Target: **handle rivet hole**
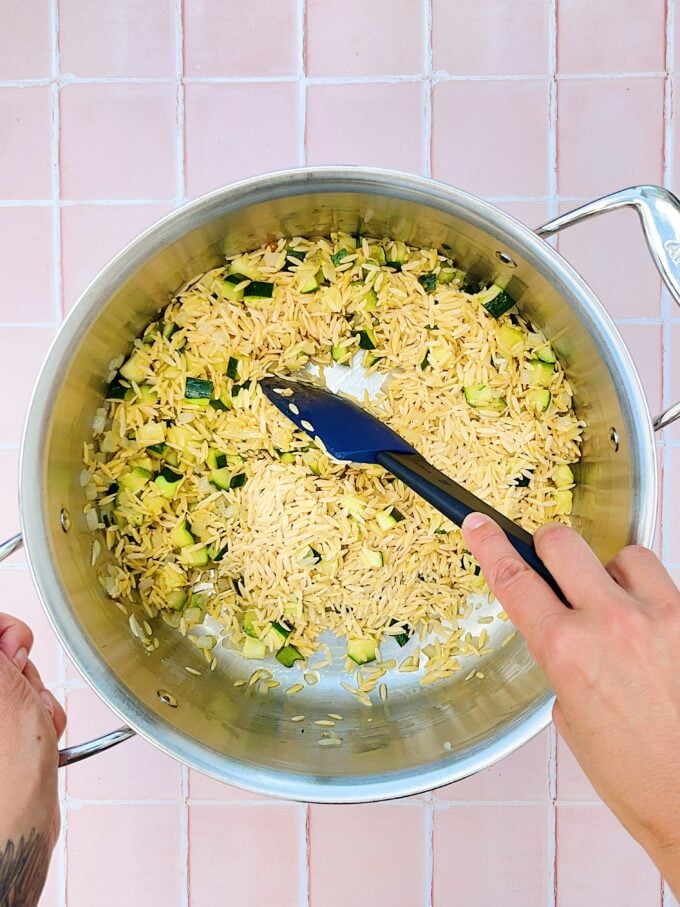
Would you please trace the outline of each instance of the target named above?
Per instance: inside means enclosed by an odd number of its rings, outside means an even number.
[[[618,432],[615,427],[611,427],[609,433],[609,443],[612,448],[615,452],[619,451],[620,444],[620,440]]]
[[[164,704],[172,708],[177,708],[178,704],[177,699],[170,693],[168,691],[159,689],[157,691],[157,695],[160,701]]]
[[[499,250],[495,253],[499,261],[508,266],[514,269],[517,265],[513,258],[507,253],[503,251]]]
[[[70,514],[67,508],[62,508],[59,515],[59,521],[61,528],[64,533],[68,533],[71,529],[72,523]]]

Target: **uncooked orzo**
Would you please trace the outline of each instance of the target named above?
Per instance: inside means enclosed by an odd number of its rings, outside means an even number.
[[[427,683],[461,669],[461,658],[489,653],[487,627],[479,627],[476,636],[461,625],[471,612],[470,597],[489,593],[458,528],[380,467],[339,464],[268,402],[257,383],[264,375],[291,375],[308,366],[354,366],[387,378],[378,394],[363,403],[422,452],[425,457],[530,531],[554,518],[568,523],[574,478],[570,465],[579,459],[582,426],[573,410],[571,389],[547,339],[520,315],[505,290],[472,284],[448,254],[394,242],[335,234],[323,238],[282,240],[231,259],[187,284],[136,342],[128,360],[113,362],[106,405],[96,414],[92,440],[85,445],[83,483],[87,499],[87,524],[100,539],[92,554],[108,597],[127,608],[132,633],[150,650],[156,647],[151,626],[159,618],[194,641],[212,668],[218,642],[260,662],[273,655],[286,667],[300,666],[307,684],[319,679],[307,659],[328,649],[320,635],[329,630],[347,640],[348,665],[376,662],[407,672],[423,669],[421,679]],[[371,675],[351,690],[364,701],[380,679]],[[403,659],[396,654],[415,635],[420,644]],[[320,665],[331,664],[330,649]]]

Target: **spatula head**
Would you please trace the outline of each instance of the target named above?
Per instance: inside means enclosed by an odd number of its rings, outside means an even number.
[[[265,378],[260,381],[261,388],[270,401],[297,426],[313,436],[318,437],[330,454],[337,459],[365,463],[375,463],[377,454],[382,451],[415,453],[414,449],[403,439],[386,425],[353,401],[321,387],[306,382],[277,378]],[[292,395],[280,394],[291,389]]]

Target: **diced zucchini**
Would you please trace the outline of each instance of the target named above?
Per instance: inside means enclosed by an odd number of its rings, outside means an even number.
[[[331,260],[334,266],[336,267],[340,265],[344,258],[346,258],[349,253],[346,249],[342,248],[335,253],[331,255]]]
[[[289,465],[295,462],[296,458],[294,453],[290,451],[282,451],[278,452],[278,456],[282,463]]]
[[[228,378],[234,381],[238,381],[240,377],[241,363],[242,362],[241,357],[235,356],[229,356],[226,373]]]
[[[350,515],[356,519],[363,520],[365,511],[367,507],[367,503],[361,498],[355,495],[347,495],[342,498],[342,503]]]
[[[302,567],[306,567],[313,566],[321,562],[322,558],[322,554],[316,549],[311,546],[308,546],[303,553],[299,560],[299,565]]]
[[[556,487],[561,488],[573,485],[575,481],[573,471],[567,464],[557,466],[553,475],[553,480]]]
[[[246,484],[247,478],[246,473],[237,473],[231,477],[229,485],[230,489],[236,489],[242,487]]]
[[[144,384],[139,387],[138,403],[142,405],[153,406],[158,403],[158,395],[153,385]]]
[[[386,531],[394,527],[400,521],[405,520],[403,515],[395,506],[376,513],[376,521],[381,529]]]
[[[369,369],[383,358],[383,357],[375,355],[373,351],[366,351],[362,361],[362,364],[365,369]]]
[[[330,559],[323,559],[318,562],[318,570],[325,575],[329,576],[333,576],[337,573],[340,561],[336,558],[332,558]]]
[[[156,321],[149,324],[145,329],[142,336],[143,343],[149,345],[155,342],[156,339],[161,335],[159,322]]]
[[[556,514],[567,515],[571,513],[573,504],[573,497],[571,489],[559,488],[555,493]]]
[[[350,659],[360,666],[375,660],[377,656],[377,643],[375,639],[371,638],[348,638],[347,654]]]
[[[233,273],[229,275],[222,280],[220,285],[223,295],[229,300],[233,302],[242,302],[244,294],[244,282],[249,279],[245,275]]]
[[[520,329],[507,325],[502,325],[498,331],[498,344],[501,349],[507,351],[512,354],[517,354],[522,351],[524,343],[524,334]]]
[[[139,385],[143,383],[147,375],[148,367],[144,365],[144,360],[139,351],[134,351],[120,369],[120,374],[126,379]]]
[[[139,446],[144,447],[149,447],[165,443],[165,424],[151,421],[140,426],[136,432],[136,440]]]
[[[133,395],[132,390],[121,383],[119,373],[108,386],[106,393],[106,399],[111,400],[119,400],[130,399]]]
[[[213,448],[211,448],[208,452],[206,463],[211,470],[221,469],[227,466],[227,455]]]
[[[153,445],[149,445],[147,448],[147,453],[152,453],[159,456],[165,452],[166,448],[165,442]]]
[[[196,435],[190,428],[184,425],[176,424],[169,427],[167,433],[167,440],[168,444],[182,450],[187,450],[190,445],[196,440]]]
[[[223,393],[220,397],[209,401],[209,406],[215,410],[220,411],[230,411],[233,407],[233,403],[231,398],[231,394]]]
[[[232,453],[226,452],[226,464],[229,466],[234,467],[245,463],[245,459],[240,454],[236,453]]]
[[[138,467],[121,476],[118,481],[120,487],[125,489],[133,494],[142,489],[149,481],[152,477],[152,473],[148,470],[144,468]]]
[[[371,327],[367,327],[357,332],[356,332],[359,339],[359,347],[364,350],[374,350],[377,346],[377,339],[374,331]]]
[[[477,294],[477,298],[480,303],[492,317],[498,318],[503,314],[516,305],[515,300],[510,297],[505,290],[493,283],[491,286]]]
[[[171,531],[171,541],[174,547],[179,548],[187,547],[192,545],[196,542],[195,538],[190,530],[187,520],[185,518]]]
[[[242,655],[246,658],[259,660],[265,658],[267,652],[266,643],[262,640],[247,637],[244,641],[242,649]]]
[[[208,552],[210,559],[214,562],[221,562],[228,551],[228,543],[221,547],[216,543],[208,548]]]
[[[403,631],[391,637],[397,642],[400,647],[404,647],[408,642],[412,633],[412,631],[408,624],[402,624],[403,628]],[[396,624],[400,623],[397,619],[393,618],[390,622],[389,626],[393,626]]]
[[[240,255],[231,261],[230,266],[230,273],[244,276],[253,281],[258,281],[261,275],[258,266],[250,260],[248,256],[244,255]]]
[[[285,667],[292,668],[296,661],[304,660],[298,649],[290,645],[285,645],[277,652],[276,656],[277,660]]]
[[[382,245],[378,243],[371,243],[368,247],[368,258],[374,261],[380,265],[386,265],[386,256],[385,251]]]
[[[260,301],[267,302],[272,299],[274,290],[274,284],[269,282],[253,280],[244,290],[244,301],[251,303]]]
[[[464,394],[466,401],[472,408],[484,410],[490,410],[498,412],[502,412],[506,408],[507,404],[505,399],[490,388],[486,384],[471,385],[464,388]]]
[[[175,610],[181,610],[186,604],[188,597],[186,590],[182,589],[173,589],[168,592],[166,596],[166,603],[169,608]]]
[[[245,634],[253,638],[260,638],[260,634],[257,628],[257,624],[259,623],[258,614],[255,609],[247,609],[244,614],[243,621],[243,629]]]
[[[277,650],[284,646],[291,631],[279,623],[274,621],[271,626],[267,635],[267,641]]]
[[[334,344],[331,348],[331,355],[334,362],[343,365],[348,365],[351,361],[353,353],[353,347],[347,345],[347,340],[340,344]]]
[[[525,395],[525,400],[528,408],[537,412],[537,413],[546,412],[550,405],[551,399],[551,393],[548,389],[540,388],[530,388]]]
[[[375,291],[371,286],[363,295],[362,306],[365,312],[372,312],[378,307],[378,298]]]
[[[528,487],[530,483],[533,470],[529,470],[530,475],[522,474],[515,478],[512,484],[516,487]]]
[[[185,399],[192,400],[204,400],[209,401],[212,396],[214,387],[210,380],[188,377],[185,383]]]
[[[293,265],[299,265],[299,263],[305,260],[307,253],[303,250],[288,248],[286,250],[286,259],[283,268],[284,271],[291,271]]]
[[[164,321],[162,328],[162,335],[166,340],[170,340],[180,329],[180,328],[177,324],[170,321]]]
[[[169,500],[173,498],[182,480],[182,475],[175,472],[167,467],[164,467],[154,481],[155,485],[163,497]]]
[[[360,559],[364,566],[370,568],[378,568],[384,566],[384,557],[382,552],[365,547],[360,551]]]
[[[423,288],[428,293],[432,293],[435,291],[437,282],[437,275],[433,272],[429,273],[418,276],[418,281]]]
[[[200,567],[207,566],[209,562],[209,556],[206,546],[202,546],[198,548],[191,548],[185,547],[180,550],[180,558],[182,563],[194,567]]]
[[[211,470],[210,479],[211,484],[222,490],[229,490],[231,487],[230,483],[232,478],[232,473],[230,469],[224,466],[223,468]]]
[[[548,343],[535,351],[536,357],[542,362],[555,365],[556,361],[555,354]]]
[[[323,280],[323,275],[321,271],[314,274],[301,276],[299,283],[299,291],[304,294],[308,294],[317,290]]]
[[[437,277],[438,282],[442,285],[447,285],[453,282],[458,273],[459,270],[449,265],[442,265],[438,274]]]
[[[527,384],[536,385],[543,387],[550,387],[554,376],[554,366],[537,359],[533,359],[528,361],[525,368],[524,378]]]

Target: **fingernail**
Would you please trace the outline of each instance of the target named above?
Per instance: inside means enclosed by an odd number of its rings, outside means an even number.
[[[483,514],[475,512],[466,517],[462,525],[462,528],[468,531],[474,531],[480,528],[489,522],[489,518]]]
[[[15,654],[13,659],[12,659],[17,668],[22,672],[27,662],[29,653],[25,647],[20,647]]]
[[[51,697],[47,691],[41,691],[40,696],[46,708],[52,717],[54,717],[54,705]]]

